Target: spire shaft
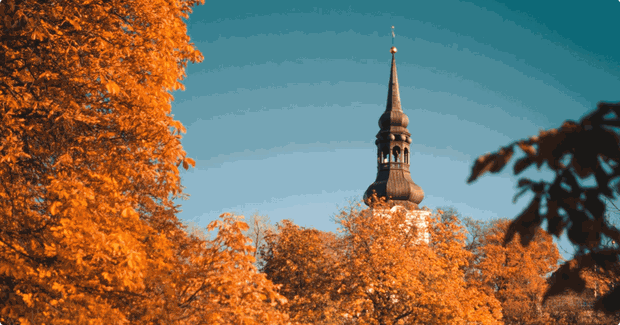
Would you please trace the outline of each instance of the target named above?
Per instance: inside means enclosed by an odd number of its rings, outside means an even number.
[[[389,84],[388,95],[386,107],[386,111],[398,110],[402,111],[400,99],[398,80],[396,65],[395,60],[395,48],[393,47],[391,68]]]

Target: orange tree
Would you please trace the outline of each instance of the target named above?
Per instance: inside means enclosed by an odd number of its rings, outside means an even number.
[[[492,293],[488,294],[474,283],[466,280],[465,273],[472,254],[465,249],[465,230],[454,215],[436,214],[427,220],[426,227],[413,221],[407,212],[399,208],[391,210],[385,202],[378,201],[371,209],[360,209],[359,205],[342,212],[335,218],[341,227],[341,234],[337,235],[297,226],[286,220],[278,224],[277,230],[267,234],[261,255],[265,263],[263,269],[269,279],[281,286],[281,292],[289,301],[282,309],[289,313],[293,322],[315,324],[501,324],[501,306]]]
[[[468,264],[470,254],[465,248],[465,233],[457,218],[452,215],[440,216],[436,213],[421,223],[416,222],[406,210],[392,207],[381,200],[375,200],[371,209],[361,210],[355,206],[341,213],[337,218],[343,232],[343,262],[339,272],[344,275],[338,287],[343,313],[349,320],[364,324],[463,324],[467,323],[488,324],[499,324],[501,316],[500,306],[496,299],[465,282],[465,268]]]
[[[170,115],[171,92],[180,88],[186,64],[202,60],[202,56],[190,42],[184,20],[200,0],[138,0],[129,2],[117,0],[58,1],[2,0],[0,8],[0,323],[7,324],[84,324],[183,322],[201,308],[212,311],[209,323],[226,322],[238,311],[239,322],[249,322],[243,317],[255,313],[245,303],[229,299],[255,299],[275,304],[278,300],[268,292],[269,284],[248,267],[239,223],[223,221],[217,225],[222,233],[219,241],[208,243],[188,236],[175,216],[178,209],[172,199],[182,196],[178,166],[189,167],[194,162],[187,158],[180,142],[183,126]]]
[[[189,235],[177,230],[177,236],[170,239],[175,241],[174,252],[175,257],[168,263],[167,272],[153,272],[157,279],[147,279],[151,287],[143,292],[149,299],[141,302],[147,305],[160,304],[163,313],[157,317],[157,321],[175,324],[288,324],[288,316],[282,310],[282,305],[286,304],[286,299],[278,293],[278,289],[263,273],[259,273],[254,263],[255,248],[251,243],[251,239],[243,234],[249,229],[242,217],[224,214],[221,219],[210,223],[206,230],[211,231],[217,230],[215,236],[208,234]],[[152,309],[152,307],[134,306],[135,309]]]
[[[507,165],[517,146],[525,155],[514,163],[514,174],[518,175],[533,164],[539,169],[546,165],[555,175],[553,182],[539,181],[523,178],[518,181],[520,192],[515,198],[528,191],[532,192],[534,197],[528,207],[511,223],[504,241],[508,244],[518,232],[522,244],[527,245],[546,219],[547,231],[554,236],[560,236],[565,230],[570,241],[578,248],[572,261],[562,264],[555,279],[545,296],[558,294],[569,288],[577,292],[585,290],[586,282],[582,275],[582,270],[598,267],[606,271],[612,271],[619,262],[620,250],[620,230],[607,219],[605,198],[614,199],[618,193],[617,179],[620,174],[620,138],[617,131],[620,126],[620,104],[600,102],[596,110],[576,122],[566,120],[560,128],[543,131],[538,135],[511,143],[496,152],[480,156],[474,164],[468,182],[473,182],[486,172],[497,173]],[[620,311],[620,286],[615,286],[597,301],[596,307],[611,313]],[[588,180],[595,181],[593,186],[585,185]]]
[[[539,230],[530,243],[528,247],[523,247],[517,237],[505,246],[503,244],[505,236],[510,224],[507,219],[498,219],[480,228],[469,227],[472,231],[472,239],[477,242],[469,245],[477,247],[474,251],[475,257],[474,261],[469,267],[468,278],[489,295],[495,296],[502,306],[503,317],[505,324],[542,324],[547,320],[543,312],[542,298],[547,288],[547,278],[549,274],[557,269],[560,255],[552,237],[543,230]]]
[[[272,282],[280,286],[280,293],[289,301],[283,308],[290,315],[293,322],[309,324],[336,324],[341,320],[337,303],[337,284],[343,275],[340,264],[341,259],[338,238],[332,233],[319,231],[315,229],[300,227],[287,220],[283,220],[277,224],[277,230],[267,230],[264,239],[266,244],[262,246],[260,256],[263,262],[262,270]]]

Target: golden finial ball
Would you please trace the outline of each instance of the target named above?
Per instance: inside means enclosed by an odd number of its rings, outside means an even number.
[[[397,48],[395,47],[391,47],[390,52],[393,54],[397,52]]]

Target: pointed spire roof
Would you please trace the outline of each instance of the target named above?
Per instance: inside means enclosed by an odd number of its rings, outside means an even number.
[[[403,111],[401,105],[399,88],[397,72],[395,60],[395,54],[397,51],[396,47],[392,47],[390,50],[392,54],[392,59],[388,89],[388,94],[385,112],[383,114],[379,120],[380,133],[403,133],[408,136],[410,135],[409,131],[405,128],[408,126],[409,120],[407,116]]]
[[[386,110],[387,111],[397,110],[402,111],[400,100],[400,96],[399,89],[397,72],[395,60],[395,54],[397,51],[396,47],[393,47],[389,50],[392,54],[392,59],[390,77]]]

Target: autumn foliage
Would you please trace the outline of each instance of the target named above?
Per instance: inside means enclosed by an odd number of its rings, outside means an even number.
[[[0,4],[0,195],[0,323],[5,324],[184,324],[277,323],[286,316],[272,310],[272,305],[284,302],[272,284],[256,271],[242,222],[226,217],[210,226],[219,230],[214,240],[201,239],[188,233],[176,217],[178,210],[172,199],[182,197],[178,166],[189,167],[194,162],[186,156],[180,142],[183,126],[170,115],[172,91],[181,88],[186,63],[200,61],[203,57],[189,41],[184,20],[199,0],[99,1],[65,1],[3,0]]]
[[[288,220],[282,220],[275,231],[268,231],[265,238],[265,245],[262,246],[261,255],[264,265],[262,270],[270,280],[277,284],[281,285],[280,292],[288,301],[283,310],[289,314],[292,322],[306,324],[337,324],[342,315],[338,305],[340,298],[338,284],[346,274],[342,273],[340,240],[332,233],[300,227]]]
[[[465,228],[453,213],[408,211],[377,200],[369,210],[355,205],[336,216],[341,233],[324,232],[283,221],[274,228],[250,221],[251,228],[238,216],[224,214],[204,231],[192,231],[177,219],[179,208],[172,200],[183,197],[179,168],[194,165],[181,146],[183,127],[171,114],[172,91],[181,89],[187,63],[202,61],[202,55],[189,40],[184,20],[202,0],[62,0],[56,1],[4,0],[0,1],[0,234],[0,321],[3,325],[32,324],[471,324],[533,323],[547,319],[575,319],[563,310],[540,309],[542,292],[559,293],[558,288],[591,289],[603,295],[600,306],[616,310],[618,231],[600,219],[604,209],[600,196],[614,192],[609,180],[618,174],[617,136],[608,129],[618,126],[618,105],[602,105],[596,113],[581,121],[504,148],[498,153],[482,157],[473,168],[472,181],[486,171],[496,172],[503,168],[517,144],[527,155],[517,163],[517,173],[530,165],[548,163],[558,177],[551,185],[523,179],[519,185],[536,193],[531,207],[511,225],[502,221],[478,233],[477,241],[468,241]],[[544,276],[553,271],[558,252],[547,234],[536,230],[545,218],[553,236],[567,228],[570,240],[582,247],[576,260],[565,264],[549,280]],[[598,188],[582,188],[575,179],[594,175]],[[598,152],[587,144],[598,140],[603,145]],[[540,213],[542,201],[547,203],[545,214]],[[572,155],[567,164],[562,155]]]
[[[474,255],[474,259],[469,267],[468,278],[488,294],[493,295],[501,304],[504,324],[543,324],[551,321],[543,307],[543,297],[548,287],[548,276],[557,269],[560,258],[559,252],[551,236],[543,230],[539,230],[527,247],[522,246],[518,236],[504,246],[505,237],[509,228],[510,222],[504,218],[487,223],[475,222],[468,227],[471,235],[471,242],[469,246]]]
[[[380,202],[373,206],[373,210],[359,211],[354,210],[341,214],[339,220],[348,243],[346,269],[350,275],[345,282],[342,289],[351,292],[348,296],[352,317],[358,318],[361,323],[376,324],[464,324],[468,323],[489,324],[497,324],[502,312],[494,299],[466,283],[464,275],[469,253],[465,248],[465,236],[464,229],[453,215],[441,218],[436,214],[426,218],[426,229],[409,221],[413,216],[402,209],[389,209]],[[429,233],[430,241],[425,243],[425,232]]]
[[[466,251],[464,229],[455,217],[434,215],[428,219],[426,230],[416,226],[404,209],[391,209],[384,203],[379,202],[373,209],[360,209],[355,206],[336,217],[343,233],[337,235],[299,227],[288,221],[281,222],[276,233],[270,236],[264,249],[266,263],[263,270],[273,282],[282,286],[281,292],[289,299],[289,304],[283,306],[295,322],[313,324],[501,324],[501,307],[495,298],[466,281],[465,274],[471,252]],[[430,242],[425,241],[425,231],[430,235]]]

